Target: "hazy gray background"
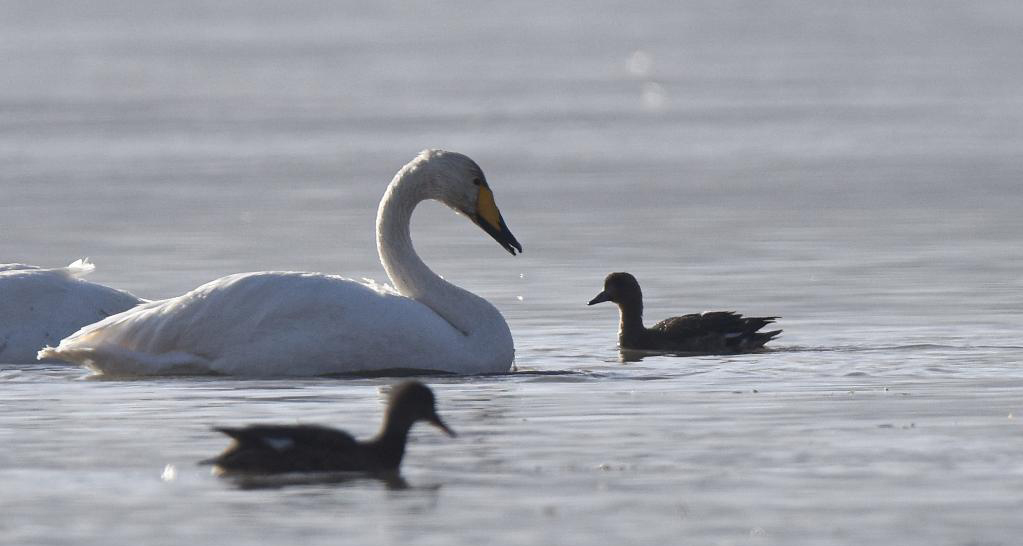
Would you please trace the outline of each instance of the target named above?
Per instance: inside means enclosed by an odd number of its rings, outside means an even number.
[[[390,493],[374,482],[255,492],[234,490],[191,464],[226,445],[206,427],[257,420],[327,422],[370,434],[380,411],[375,381],[252,381],[177,379],[129,382],[79,381],[81,370],[56,366],[1,367],[0,414],[1,541],[21,544],[240,543],[271,537],[282,541],[441,544],[580,542],[723,544],[1011,544],[1022,533],[1023,439],[1014,416],[1023,413],[1020,328],[1023,281],[1023,9],[1018,2],[429,2],[0,2],[0,259],[54,267],[88,255],[98,264],[92,279],[151,298],[170,297],[225,274],[266,269],[312,270],[383,279],[372,232],[377,201],[394,172],[425,146],[466,152],[482,165],[525,255],[512,258],[475,227],[438,206],[424,206],[415,219],[417,249],[439,273],[493,301],[510,321],[522,370],[567,371],[564,375],[435,380],[442,412],[463,437],[453,441],[420,430],[405,471],[418,490]],[[736,358],[616,360],[614,309],[584,306],[610,270],[631,270],[644,285],[649,319],[712,308],[784,316],[776,352]],[[167,463],[177,470],[172,480],[159,479]]]

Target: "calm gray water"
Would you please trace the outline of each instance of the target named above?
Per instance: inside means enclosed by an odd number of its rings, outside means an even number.
[[[415,221],[417,248],[439,273],[497,304],[516,337],[518,374],[480,378],[431,378],[442,414],[461,435],[450,440],[426,426],[416,430],[403,470],[411,488],[396,491],[374,480],[250,490],[214,477],[194,462],[220,451],[227,441],[207,429],[212,424],[319,422],[370,435],[378,426],[386,380],[253,380],[186,378],[128,381],[86,380],[83,370],[60,366],[0,366],[0,542],[12,544],[408,544],[1009,545],[1021,542],[1023,498],[1023,244],[1023,8],[1016,2],[765,2],[528,3],[126,2],[0,2],[0,259],[54,267],[88,255],[99,265],[91,279],[151,298],[171,297],[221,275],[250,270],[311,270],[382,279],[372,232],[377,201],[394,172],[423,147],[442,147],[468,153],[483,166],[525,254],[512,258],[475,227],[438,206],[423,206]],[[631,270],[644,285],[649,319],[710,308],[781,316],[785,334],[763,355],[620,361],[614,308],[584,306],[612,270]]]

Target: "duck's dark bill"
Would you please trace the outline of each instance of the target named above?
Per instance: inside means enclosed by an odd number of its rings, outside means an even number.
[[[593,305],[599,303],[610,301],[611,297],[606,291],[603,291],[588,302],[588,305]]]
[[[443,431],[451,437],[457,437],[457,434],[444,423],[440,418],[440,417],[436,415],[426,421],[435,426]]]

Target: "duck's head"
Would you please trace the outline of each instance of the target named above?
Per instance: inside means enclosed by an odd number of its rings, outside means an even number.
[[[598,303],[610,301],[620,305],[630,303],[642,301],[642,293],[638,282],[634,276],[626,272],[614,272],[606,276],[604,283],[604,290],[589,301],[588,305],[593,305]]]
[[[522,247],[507,227],[495,202],[493,194],[481,169],[470,157],[460,153],[434,149],[422,151],[413,163],[417,162],[428,170],[431,189],[435,193],[431,197],[440,201],[467,217],[495,239],[499,244],[513,255],[522,251]]]
[[[418,381],[407,381],[397,385],[392,389],[389,400],[388,421],[404,421],[410,425],[418,421],[425,421],[439,428],[451,437],[455,437],[456,433],[447,426],[436,412],[434,395],[431,389]]]

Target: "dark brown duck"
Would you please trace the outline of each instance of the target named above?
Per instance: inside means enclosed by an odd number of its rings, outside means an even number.
[[[616,272],[608,275],[604,283],[604,290],[590,301],[589,305],[610,301],[618,305],[620,313],[619,345],[623,349],[644,350],[700,354],[733,354],[753,351],[760,348],[783,331],[758,332],[761,328],[774,322],[778,317],[745,317],[737,313],[725,311],[691,314],[665,319],[648,328],[643,325],[643,299],[639,284],[633,275],[623,272]]]
[[[219,456],[200,463],[214,465],[223,473],[272,474],[298,472],[339,472],[350,471],[383,474],[397,472],[402,460],[409,431],[416,421],[427,421],[454,438],[455,433],[447,427],[436,412],[434,395],[428,387],[416,381],[408,381],[395,386],[391,393],[382,429],[376,437],[364,442],[357,441],[347,432],[322,426],[312,425],[289,426],[285,425],[254,425],[240,428],[218,427],[213,428],[233,438],[236,442]]]

